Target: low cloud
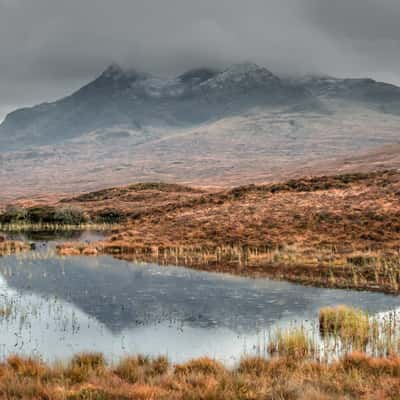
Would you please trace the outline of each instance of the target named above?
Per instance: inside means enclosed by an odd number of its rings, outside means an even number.
[[[1,90],[0,111],[16,106],[29,105],[63,96],[95,76],[111,62],[163,75],[173,75],[190,68],[201,66],[222,67],[230,63],[251,60],[263,65],[279,75],[313,73],[323,73],[341,76],[367,76],[400,84],[400,24],[400,2],[396,0],[252,0],[245,2],[238,0],[170,0],[166,1],[156,0],[37,0],[33,1],[11,0],[0,0],[0,86]]]

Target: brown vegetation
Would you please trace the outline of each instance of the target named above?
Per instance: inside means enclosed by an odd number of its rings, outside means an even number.
[[[348,340],[348,339],[362,343],[367,342],[371,326],[368,314],[360,310],[354,309],[344,305],[334,307],[325,307],[320,310],[319,317],[320,330],[323,335],[331,334],[339,336],[342,340]]]
[[[397,170],[379,172],[305,178],[267,185],[250,185],[217,192],[197,189],[179,185],[158,183],[146,183],[107,189],[37,206],[31,202],[27,210],[11,207],[4,217],[27,215],[52,226],[52,215],[57,217],[56,224],[70,223],[84,216],[85,228],[96,223],[116,224],[105,240],[94,245],[66,244],[59,249],[62,255],[95,255],[104,253],[127,259],[189,266],[195,268],[253,276],[262,276],[328,287],[364,289],[400,293],[400,174]]]
[[[160,399],[233,399],[264,399],[392,399],[400,393],[400,367],[398,327],[395,319],[388,320],[388,324],[374,325],[378,320],[369,319],[357,310],[341,307],[334,309],[322,309],[320,314],[321,320],[328,329],[326,333],[341,341],[346,339],[346,346],[337,354],[326,340],[323,346],[312,338],[312,332],[307,332],[303,327],[284,331],[279,330],[270,338],[268,346],[269,358],[259,356],[245,357],[231,369],[216,360],[204,357],[179,364],[171,364],[166,357],[160,356],[155,358],[139,355],[127,357],[114,364],[109,364],[101,353],[83,353],[75,355],[69,362],[47,365],[36,359],[12,356],[0,364],[0,398],[11,399],[147,399],[155,400]],[[368,338],[369,346],[368,354],[361,350],[366,345],[360,343],[357,335],[342,337],[340,333],[362,331],[364,322],[368,323],[369,334]],[[362,322],[360,326],[354,326],[354,320]],[[339,334],[332,329],[338,327]],[[378,355],[373,357],[367,354]]]
[[[0,236],[0,256],[2,256],[17,253],[26,251],[30,250],[31,246],[26,243],[19,241],[10,241],[5,239],[4,237]]]
[[[140,356],[123,360],[116,366],[108,365],[101,354],[84,354],[76,356],[67,366],[60,364],[49,366],[37,360],[20,358],[16,356],[11,357],[0,365],[0,397],[6,399],[105,399],[146,399],[150,400],[165,399],[171,400],[206,399],[236,400],[243,399],[289,399],[309,400],[326,399],[394,399],[400,392],[400,357],[372,358],[362,353],[354,353],[345,357],[340,361],[328,364],[305,359],[293,359],[286,357],[273,358],[269,360],[262,358],[244,358],[235,369],[228,369],[216,361],[206,358],[197,359],[178,365],[173,365],[163,358],[152,359]]]
[[[124,217],[124,223],[110,234],[103,242],[91,245],[96,251],[69,244],[59,249],[63,254],[104,253],[127,259],[189,266],[195,268],[253,276],[263,276],[303,283],[328,287],[376,290],[392,293],[400,293],[400,173],[396,171],[385,171],[366,174],[353,174],[307,178],[260,186],[250,185],[220,192],[192,191],[188,188],[169,191],[156,189],[156,185],[115,189],[62,201],[82,209],[92,216],[114,207]]]

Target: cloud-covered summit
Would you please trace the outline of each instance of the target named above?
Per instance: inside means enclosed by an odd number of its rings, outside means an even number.
[[[77,88],[94,77],[101,66],[115,61],[126,67],[134,66],[141,70],[169,76],[200,66],[221,69],[225,65],[246,60],[253,60],[279,74],[327,73],[332,75],[367,77],[400,83],[398,68],[400,64],[400,3],[396,0],[251,0],[247,2],[236,0],[204,0],[200,2],[192,0],[117,0],[113,1],[103,0],[37,0],[33,1],[13,0],[0,0],[0,82],[1,92],[0,111],[32,104],[51,98],[61,97]]]

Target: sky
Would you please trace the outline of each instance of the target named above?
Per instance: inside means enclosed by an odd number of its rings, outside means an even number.
[[[16,108],[54,100],[72,92],[101,73],[111,63],[118,63],[124,66],[164,76],[175,75],[191,68],[204,66],[222,68],[234,62],[252,61],[266,67],[278,75],[327,74],[342,77],[370,77],[400,85],[400,0],[154,0],[0,0],[0,121],[8,111]]]

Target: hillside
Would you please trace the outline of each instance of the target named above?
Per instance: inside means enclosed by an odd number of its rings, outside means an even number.
[[[194,189],[185,186],[151,183],[117,187],[67,198],[47,204],[59,210],[58,215],[70,215],[71,208],[87,214],[84,220],[114,222],[118,223],[102,242],[86,247],[81,244],[66,244],[59,250],[66,255],[106,253],[129,259],[184,265],[214,271],[224,271],[243,275],[264,276],[329,287],[365,289],[397,293],[400,289],[398,266],[400,242],[400,173],[396,171],[383,171],[364,174],[360,173],[295,179],[267,185],[249,185],[221,191]],[[52,222],[53,211],[46,211],[46,204],[42,203],[42,211],[35,209],[35,223],[40,222],[39,211],[47,224]],[[21,205],[33,205],[28,202],[20,202]]]

